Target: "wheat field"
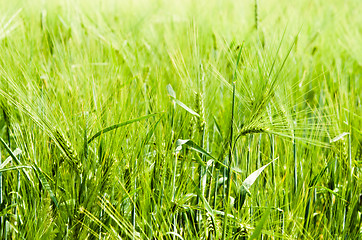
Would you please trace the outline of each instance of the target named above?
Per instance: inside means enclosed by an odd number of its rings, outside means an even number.
[[[0,239],[353,239],[362,239],[362,28],[361,5],[358,0],[337,1],[307,0],[294,1],[260,0],[222,1],[218,0],[182,1],[173,0],[99,1],[16,0],[0,2]]]

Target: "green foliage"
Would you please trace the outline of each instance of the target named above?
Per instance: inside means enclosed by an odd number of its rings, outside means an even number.
[[[292,4],[288,1],[160,1],[156,0],[122,1],[36,1],[1,1],[0,18],[0,239],[288,239],[358,239],[362,237],[362,130],[362,80],[361,26],[360,1],[296,1]]]

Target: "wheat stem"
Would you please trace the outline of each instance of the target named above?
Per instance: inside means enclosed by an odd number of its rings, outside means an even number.
[[[226,197],[226,205],[224,209],[224,215],[223,228],[222,239],[225,240],[226,238],[227,222],[227,218],[229,207],[230,199],[231,185],[232,179],[231,181],[232,176],[232,172],[231,168],[232,164],[232,151],[233,151],[232,147],[233,141],[233,132],[234,116],[235,96],[235,87],[236,83],[234,81],[233,84],[233,90],[232,109],[230,127],[230,138],[229,157],[228,171],[227,178]]]

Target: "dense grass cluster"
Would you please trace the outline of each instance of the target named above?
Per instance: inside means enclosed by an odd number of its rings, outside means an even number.
[[[141,0],[137,1],[1,1],[0,20],[0,239],[362,239],[362,23],[360,0],[300,1],[190,1]]]

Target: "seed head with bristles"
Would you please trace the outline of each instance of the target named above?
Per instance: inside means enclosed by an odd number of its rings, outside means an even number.
[[[75,167],[77,172],[80,173],[83,171],[82,164],[79,159],[77,153],[74,149],[69,141],[61,134],[59,130],[54,130],[54,137],[57,143],[60,147],[63,153],[68,161],[70,165]]]
[[[205,129],[206,124],[205,117],[205,112],[203,96],[201,93],[196,92],[195,95],[195,107],[196,111],[199,115],[200,116],[197,121],[197,130],[201,133],[203,133]]]

